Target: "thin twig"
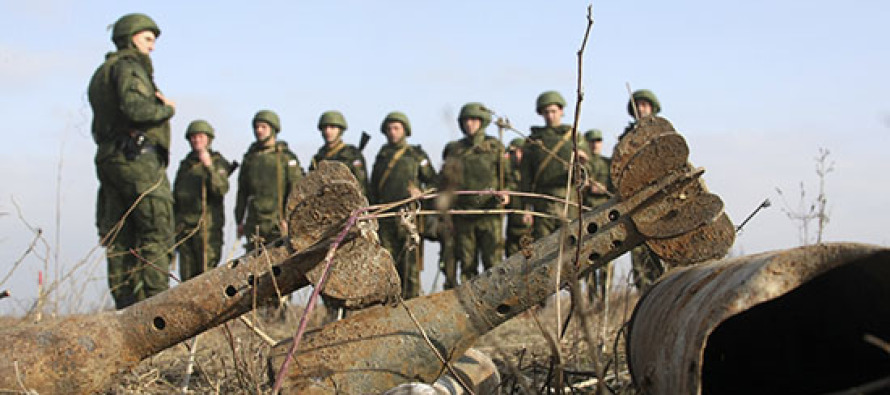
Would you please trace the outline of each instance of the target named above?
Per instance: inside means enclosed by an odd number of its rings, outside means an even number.
[[[277,342],[270,336],[261,330],[246,317],[242,315],[243,316],[239,316],[239,320],[247,326],[251,330],[263,340],[266,344],[270,346],[274,346]]]

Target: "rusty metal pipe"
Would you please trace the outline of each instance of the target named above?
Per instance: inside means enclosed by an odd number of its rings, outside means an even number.
[[[151,298],[119,311],[68,317],[63,319],[13,327],[3,331],[0,350],[0,391],[18,391],[35,390],[40,393],[90,393],[107,388],[116,373],[124,372],[149,356],[249,311],[257,305],[310,284],[318,263],[324,259],[329,235],[339,232],[343,222],[354,210],[367,204],[351,173],[342,164],[328,165],[324,164],[296,187],[289,202],[291,230],[291,237],[266,246],[258,252],[229,262]],[[334,258],[339,263],[330,279],[335,294],[359,304],[385,300],[389,296],[398,294],[398,280],[390,257],[367,232],[356,232]],[[366,277],[362,286],[351,286],[350,281],[355,275],[356,261]]]
[[[512,256],[502,263],[455,289],[409,300],[402,306],[378,306],[327,326],[320,330],[306,334],[293,366],[285,373],[284,392],[301,393],[377,393],[409,381],[433,382],[445,368],[415,325],[408,312],[415,317],[431,340],[437,351],[446,358],[456,358],[464,353],[478,337],[543,300],[585,271],[616,258],[645,240],[635,226],[633,213],[657,203],[698,182],[701,170],[671,172],[655,182],[643,187],[625,200],[616,198],[557,232],[535,243],[530,251]],[[270,356],[271,375],[275,376],[290,347],[290,340],[274,346]],[[689,226],[686,232],[696,231],[701,225],[679,221],[677,227]],[[576,248],[580,248],[581,262],[574,262]],[[666,221],[682,217],[673,216]]]
[[[845,389],[890,375],[890,355],[866,342],[863,338],[867,333],[887,341],[890,335],[890,248],[851,243],[833,243],[816,245],[710,262],[666,274],[639,302],[632,317],[627,344],[628,359],[633,379],[645,394],[826,393]]]

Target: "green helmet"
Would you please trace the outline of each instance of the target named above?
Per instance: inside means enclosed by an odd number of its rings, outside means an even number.
[[[405,128],[406,136],[411,136],[411,128],[410,123],[407,117],[403,112],[394,111],[387,114],[381,125],[381,132],[385,134],[386,132],[386,125],[391,122],[398,122],[402,123],[404,128]]]
[[[560,93],[556,91],[547,91],[540,94],[537,99],[536,104],[536,112],[540,113],[543,108],[551,104],[556,104],[563,108],[565,107],[566,101]]]
[[[126,44],[130,37],[137,33],[148,30],[152,31],[156,37],[160,36],[161,32],[159,28],[153,20],[145,14],[137,13],[124,15],[114,23],[112,31],[112,41],[119,46],[122,44]]]
[[[661,110],[660,102],[658,100],[656,96],[652,91],[645,89],[641,89],[633,92],[632,97],[633,99],[629,101],[627,107],[629,115],[633,117],[635,113],[633,106],[634,101],[644,100],[647,101],[651,104],[652,108],[653,114],[658,114]]]
[[[584,135],[585,139],[589,141],[599,140],[603,140],[602,133],[599,129],[591,129],[584,133]]]
[[[318,124],[318,129],[321,130],[325,127],[323,126],[331,125],[340,127],[341,131],[345,131],[348,126],[344,116],[338,111],[325,111],[320,117]]]
[[[514,138],[514,139],[510,141],[509,146],[511,148],[521,148],[525,143],[525,139],[523,138]]]
[[[486,109],[482,103],[475,102],[471,102],[464,105],[461,109],[458,117],[458,121],[461,122],[465,119],[470,118],[479,118],[482,122],[481,129],[485,129],[491,122],[491,115],[490,111]]]
[[[281,131],[281,124],[280,120],[278,116],[274,111],[268,110],[261,110],[257,112],[252,121],[252,125],[254,125],[258,122],[262,121],[267,123],[274,129],[276,134]]]
[[[205,120],[196,120],[191,122],[188,126],[184,137],[188,140],[190,136],[195,134],[202,133],[206,134],[209,138],[213,139],[215,136],[213,127]]]

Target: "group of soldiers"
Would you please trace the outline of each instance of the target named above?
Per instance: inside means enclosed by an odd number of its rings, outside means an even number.
[[[324,142],[307,169],[311,172],[324,160],[344,163],[356,178],[371,204],[399,203],[378,217],[380,242],[393,256],[402,284],[402,298],[419,296],[423,238],[440,241],[440,266],[448,289],[479,274],[479,263],[487,270],[532,242],[553,232],[567,219],[578,217],[579,204],[564,214],[565,201],[594,207],[608,201],[613,190],[609,177],[609,158],[601,156],[602,132],[594,129],[572,142],[572,126],[562,123],[566,101],[557,91],[540,93],[535,107],[545,126],[533,127],[528,137],[513,139],[507,147],[485,131],[492,122],[492,112],[479,102],[466,103],[456,119],[464,137],[445,145],[442,168],[437,173],[424,149],[406,142],[413,132],[407,115],[397,111],[387,114],[379,127],[387,141],[378,152],[369,175],[362,150],[342,140],[348,125],[343,114],[335,110],[321,114],[317,127]],[[165,290],[175,250],[179,252],[179,279],[183,282],[218,264],[221,258],[224,196],[229,191],[229,177],[239,166],[212,149],[215,130],[207,120],[191,121],[184,134],[192,150],[180,163],[172,188],[166,175],[171,140],[169,123],[177,104],[163,95],[154,82],[150,55],[161,29],[145,14],[127,14],[113,24],[112,39],[118,50],[109,54],[90,80],[88,94],[94,115],[92,131],[97,147],[95,162],[100,185],[97,200],[97,228],[107,252],[109,284],[116,308],[122,308]],[[235,213],[238,237],[245,237],[248,252],[288,234],[284,211],[290,190],[305,174],[297,157],[278,136],[283,126],[276,112],[262,109],[251,119],[255,142],[248,148],[239,167]],[[656,114],[661,108],[655,95],[646,90],[635,92],[627,110],[634,119]],[[572,164],[576,163],[583,190],[583,202],[566,186]]]

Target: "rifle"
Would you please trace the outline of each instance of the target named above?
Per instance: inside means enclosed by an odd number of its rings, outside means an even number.
[[[371,134],[370,136],[366,131],[362,131],[362,133],[358,147],[359,151],[363,151],[366,146],[371,138]]]

